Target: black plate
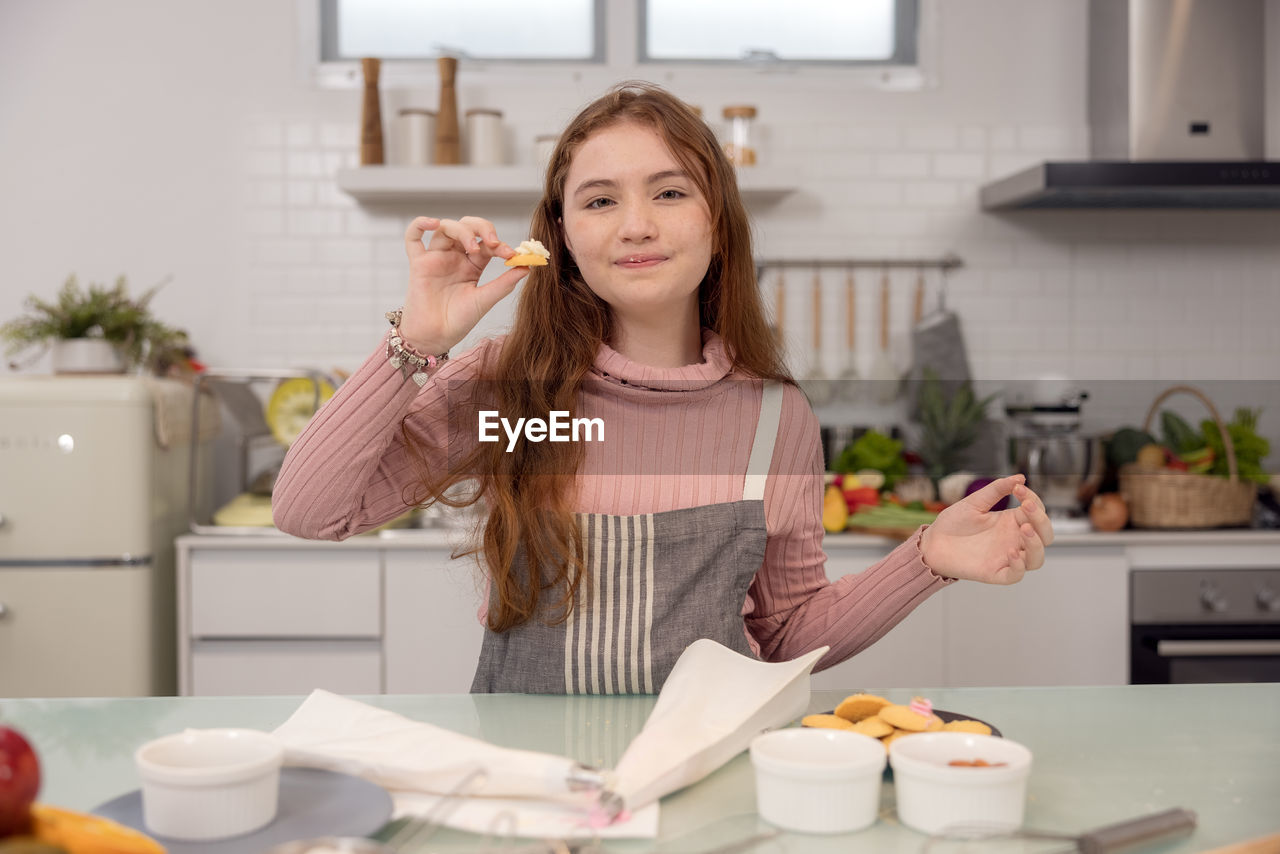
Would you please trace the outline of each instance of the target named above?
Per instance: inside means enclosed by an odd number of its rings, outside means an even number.
[[[320,836],[368,836],[380,829],[390,818],[393,806],[390,794],[377,785],[356,777],[326,770],[288,767],[281,770],[278,813],[272,822],[255,832],[223,840],[197,842],[174,840],[152,834],[172,854],[240,854],[250,851],[263,851],[277,843]],[[148,834],[143,820],[140,790],[134,790],[97,807],[92,812]]]
[[[951,712],[935,708],[931,712],[945,723],[947,723],[958,720],[972,720],[984,724],[989,727],[993,736],[1002,737],[1001,731],[993,725],[972,716]],[[834,710],[825,712],[825,714],[834,714]]]

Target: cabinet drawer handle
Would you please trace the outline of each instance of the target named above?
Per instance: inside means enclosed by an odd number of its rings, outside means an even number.
[[[1157,654],[1162,657],[1199,656],[1248,656],[1252,657],[1280,655],[1280,640],[1234,640],[1212,641],[1187,641],[1159,640],[1156,647]]]

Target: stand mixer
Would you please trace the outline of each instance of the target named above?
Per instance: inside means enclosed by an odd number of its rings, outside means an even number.
[[[1081,422],[1081,405],[1088,397],[1087,392],[1073,388],[1061,378],[1045,378],[1034,383],[1029,400],[1015,399],[1006,406],[1006,412],[1014,424],[1010,444],[1010,460],[1015,469],[1026,476],[1028,486],[1040,496],[1056,530],[1061,533],[1088,531],[1087,505],[1102,481],[1105,462],[1101,438],[1079,434]]]

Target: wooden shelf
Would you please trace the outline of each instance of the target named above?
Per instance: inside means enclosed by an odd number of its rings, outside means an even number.
[[[542,196],[542,176],[534,167],[527,165],[480,167],[460,166],[369,166],[337,170],[337,187],[363,204],[384,204],[402,202],[420,202],[462,201],[534,205]],[[795,191],[796,185],[787,175],[770,169],[750,168],[739,173],[740,188],[747,204],[773,202]]]

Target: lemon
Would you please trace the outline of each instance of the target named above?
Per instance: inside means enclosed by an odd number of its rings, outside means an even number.
[[[268,401],[265,416],[268,425],[277,441],[286,446],[290,446],[302,432],[318,407],[318,403],[323,403],[333,396],[335,389],[328,381],[321,379],[319,383],[319,400],[317,404],[316,382],[310,378],[294,377],[282,381],[273,391]]]

